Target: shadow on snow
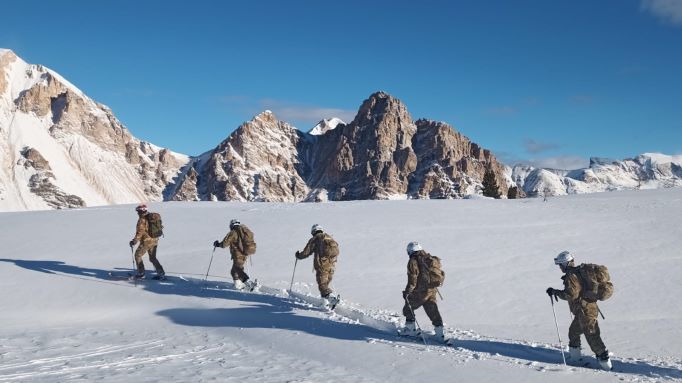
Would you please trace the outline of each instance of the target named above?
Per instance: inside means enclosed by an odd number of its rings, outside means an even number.
[[[208,281],[205,285],[202,279],[169,276],[166,281],[140,280],[137,285],[152,293],[224,299],[249,303],[241,307],[209,309],[181,308],[162,310],[156,313],[180,325],[208,327],[272,328],[303,332],[319,336],[344,340],[367,340],[380,337],[386,340],[407,342],[404,338],[359,324],[352,324],[296,314],[295,308],[311,309],[310,307],[288,298],[262,294],[253,294],[230,290],[231,284],[224,282]],[[511,358],[549,364],[562,364],[561,354],[559,350],[491,340],[457,340],[454,345],[463,349]],[[77,278],[90,281],[97,280],[101,282],[122,285],[121,281],[113,281],[107,270],[80,267],[66,264],[59,261],[43,261],[11,259],[0,259],[0,262],[13,263],[17,266],[33,271]],[[614,372],[659,377],[682,378],[682,370],[670,367],[655,366],[642,361],[634,362],[613,360]]]
[[[351,324],[297,314],[295,308],[310,310],[309,306],[289,298],[263,294],[242,292],[231,290],[231,283],[208,280],[206,284],[202,279],[167,276],[168,280],[160,281],[145,279],[136,281],[139,288],[157,294],[222,299],[245,302],[243,306],[236,308],[205,309],[187,308],[168,309],[157,312],[157,315],[164,316],[175,323],[188,326],[253,328],[275,328],[302,332],[324,337],[346,340],[367,340],[377,336],[377,331],[360,324]],[[33,271],[93,281],[133,287],[133,281],[111,279],[109,270],[80,267],[66,264],[60,261],[0,259],[0,262],[13,263],[17,266]],[[128,270],[116,271],[114,275],[127,275]]]

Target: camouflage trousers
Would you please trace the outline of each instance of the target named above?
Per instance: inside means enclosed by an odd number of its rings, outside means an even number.
[[[329,269],[316,269],[316,279],[318,286],[319,292],[322,297],[327,297],[333,291],[330,287],[331,282],[333,277],[334,269],[333,268]]]
[[[147,253],[149,254],[149,258],[155,269],[157,273],[163,273],[164,271],[162,266],[158,260],[156,256],[159,241],[158,238],[149,238],[140,242],[140,243],[135,252],[135,259],[138,273],[143,273],[145,269],[143,261],[143,256]]]
[[[418,291],[414,291],[407,297],[407,301],[403,308],[403,314],[406,318],[406,322],[413,322],[416,320],[415,315],[415,311],[419,308],[423,306],[424,310],[434,326],[442,326],[443,322],[437,304],[437,289],[428,289],[430,290]]]
[[[606,348],[601,338],[599,325],[597,320],[598,316],[598,307],[596,303],[583,302],[581,306],[576,307],[573,311],[575,316],[569,328],[569,346],[579,348],[581,344],[580,337],[583,333],[592,351],[598,356],[606,352]]]
[[[230,271],[231,277],[232,275],[233,280],[239,280],[245,283],[249,278],[248,274],[244,270],[244,269],[248,256],[241,254],[236,253],[232,255],[232,267]]]

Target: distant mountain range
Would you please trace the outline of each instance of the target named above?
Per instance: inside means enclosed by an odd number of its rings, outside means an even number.
[[[499,162],[491,152],[472,142],[445,123],[423,119],[414,121],[401,101],[383,92],[374,93],[362,103],[353,121],[346,123],[336,118],[325,119],[306,133],[280,120],[270,111],[265,111],[243,124],[213,149],[193,158],[137,139],[119,122],[109,108],[93,100],[52,70],[25,62],[8,49],[0,50],[0,211],[65,208],[165,200],[276,201],[285,202],[371,199],[464,198],[481,193],[483,176],[487,168],[492,169],[503,196],[511,186],[530,196],[582,193],[610,190],[677,186],[682,175],[679,157],[647,154],[625,162],[596,160],[586,169],[566,171],[517,166],[512,169]]]

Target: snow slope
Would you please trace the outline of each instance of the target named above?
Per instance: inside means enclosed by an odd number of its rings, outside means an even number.
[[[189,157],[160,148],[134,138],[113,115],[109,108],[96,102],[55,72],[41,65],[28,64],[9,50],[1,49],[0,54],[0,211],[13,211],[92,206],[162,200],[162,192],[183,165],[189,161]],[[28,148],[33,149],[46,165],[39,170],[22,154]]]
[[[129,381],[342,382],[486,381],[497,382],[639,382],[682,381],[682,307],[677,296],[682,287],[681,236],[682,189],[661,189],[558,197],[549,199],[373,201],[309,204],[205,202],[152,204],[152,209],[163,214],[165,229],[158,256],[171,278],[166,282],[144,281],[137,283],[109,279],[106,271],[130,268],[132,261],[127,242],[132,236],[136,217],[131,205],[55,211],[0,213],[0,290],[0,381]],[[600,321],[604,341],[614,355],[614,372],[562,366],[553,316],[545,288],[561,286],[561,273],[551,259],[564,248],[573,251],[578,260],[608,265],[616,288],[614,297],[600,305],[607,319]],[[405,285],[406,243],[418,239],[429,252],[442,258],[446,276],[440,308],[449,331],[457,338],[457,347],[450,348],[398,338],[390,330],[401,321],[401,291]],[[293,253],[306,243],[312,223],[322,223],[339,242],[341,251],[333,284],[344,300],[335,315],[309,305],[314,299],[298,300],[286,296],[294,265]],[[212,256],[212,241],[224,237],[230,219],[236,217],[254,230],[259,250],[246,270],[265,285],[260,294],[235,292],[226,276],[230,266],[226,250],[215,250],[208,285],[202,282]],[[311,258],[297,262],[294,290],[301,294],[316,292]],[[565,301],[555,306],[564,346],[570,318]],[[429,331],[432,327],[420,309],[418,322]]]

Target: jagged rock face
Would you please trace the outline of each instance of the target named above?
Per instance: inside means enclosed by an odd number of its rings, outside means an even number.
[[[306,166],[300,159],[299,148],[304,146],[304,134],[288,124],[278,120],[271,112],[267,111],[256,116],[253,120],[242,125],[212,152],[208,160],[199,169],[200,174],[194,182],[200,199],[209,200],[269,201],[273,202],[286,201],[301,201],[306,198],[309,190],[303,178],[307,172]],[[184,180],[181,187],[185,193],[193,187],[184,185],[188,182],[192,183],[192,172],[189,178]],[[176,194],[173,199],[182,198]]]
[[[332,131],[319,137],[319,142],[314,149],[317,162],[314,167],[318,172],[312,176],[315,187],[327,189],[334,200],[369,199],[389,198],[394,196],[407,194],[410,174],[416,169],[417,158],[411,146],[416,127],[405,106],[398,100],[380,91],[364,101],[355,119],[348,125],[337,127]]]
[[[457,198],[479,192],[486,165],[490,163],[496,174],[502,193],[506,196],[507,189],[502,166],[489,151],[480,148],[446,124],[423,120],[414,123],[405,106],[398,100],[380,91],[364,101],[355,119],[349,124],[338,123],[333,129],[313,129],[314,134],[305,134],[280,121],[271,112],[265,112],[239,128],[219,146],[193,165],[191,171],[185,171],[178,187],[168,198],[174,200],[231,200],[254,201],[313,201],[406,198]]]
[[[109,108],[92,100],[53,71],[39,65],[29,65],[8,50],[0,50],[0,160],[2,164],[0,171],[0,188],[13,191],[15,199],[0,201],[0,210],[54,208],[161,200],[165,191],[172,184],[180,168],[188,162],[188,157],[139,141],[118,121]],[[41,178],[24,170],[18,171],[16,159],[25,145],[31,147],[23,165],[37,165],[34,153],[42,153],[43,159],[49,162],[51,170]]]
[[[27,170],[32,172],[27,185],[32,193],[42,198],[48,206],[55,209],[83,207],[86,203],[79,197],[65,192],[53,183],[55,177],[50,168],[49,163],[40,153],[39,151],[33,148],[27,147],[21,151],[22,158],[18,161],[18,165],[22,166]]]
[[[445,123],[421,119],[416,122],[417,132],[414,141],[414,146],[418,159],[418,168],[413,177],[410,189],[412,195],[416,198],[460,198],[469,194],[476,194],[480,189],[480,184],[487,166],[491,166],[496,177],[501,193],[507,195],[507,185],[504,174],[504,167],[492,154],[489,150],[483,149]]]

